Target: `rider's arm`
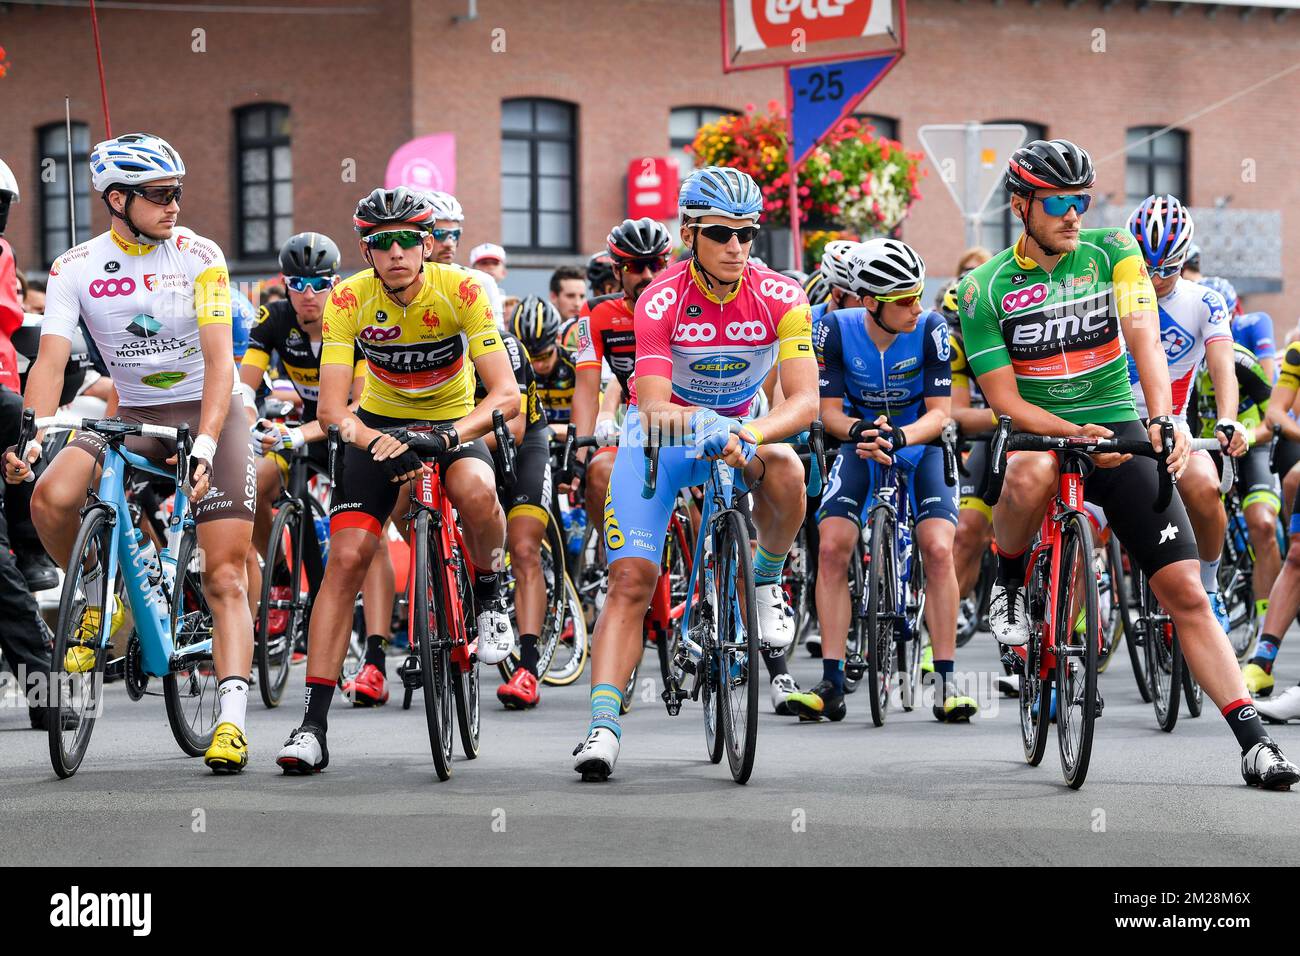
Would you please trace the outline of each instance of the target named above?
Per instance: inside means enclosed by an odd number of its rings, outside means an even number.
[[[924,340],[922,393],[927,411],[914,422],[900,428],[907,440],[907,444],[917,444],[926,443],[938,437],[944,426],[951,416],[951,359],[950,345],[946,324],[938,313],[931,313],[927,323]]]
[[[1300,404],[1296,401],[1300,394],[1300,344],[1293,343],[1288,346],[1284,355],[1282,369],[1277,382],[1273,387],[1266,415],[1266,424],[1270,432],[1273,424],[1281,425],[1283,436],[1294,441],[1300,441],[1300,424],[1287,413]]]
[[[519,387],[506,352],[499,347],[494,350],[482,351],[473,359],[477,373],[487,391],[485,398],[467,415],[455,423],[456,434],[463,443],[492,432],[492,413],[499,409],[508,423],[517,418],[524,418],[520,414],[521,397]],[[495,339],[499,346],[500,341],[499,334]]]
[[[857,420],[843,411],[845,387],[842,344],[839,324],[835,319],[824,319],[817,324],[814,334],[815,357],[817,362],[819,379],[819,399],[820,415],[826,434],[842,441],[848,439],[850,429]]]
[[[36,417],[49,417],[56,412],[63,385],[65,369],[71,353],[71,344],[79,324],[81,308],[78,288],[79,274],[57,259],[48,281],[45,315],[41,324],[41,335],[37,357],[29,372],[24,393],[24,405],[35,410]]]
[[[782,399],[771,404],[769,413],[748,424],[746,429],[762,441],[775,441],[790,437],[806,430],[817,417],[819,400],[819,371],[812,343],[809,305],[805,301],[795,304],[779,321],[777,329],[778,341],[777,371]]]
[[[617,416],[619,407],[624,403],[625,397],[618,379],[612,378],[602,394],[600,409],[596,417],[598,421],[604,419],[614,420]]]
[[[1276,369],[1276,353],[1275,334],[1273,321],[1267,313],[1260,313],[1257,317],[1255,328],[1255,354],[1269,381],[1273,382]]]
[[[219,259],[217,263],[201,271],[194,281],[194,303],[204,364],[204,377],[198,434],[208,436],[215,441],[220,434],[229,411],[234,372],[232,318],[232,308],[229,293],[229,278],[224,261]]]
[[[1172,394],[1167,358],[1160,341],[1160,323],[1154,290],[1135,244],[1130,243],[1126,253],[1121,253],[1112,266],[1113,294],[1125,342],[1134,360],[1150,418],[1170,415],[1172,411]]]
[[[1207,371],[1214,386],[1217,415],[1219,419],[1235,419],[1238,413],[1239,403],[1239,389],[1234,357],[1234,351],[1231,339],[1220,339],[1206,341],[1205,351]]]
[[[260,350],[250,347],[245,353],[239,367],[239,375],[240,383],[255,394],[262,381],[266,369],[269,365],[269,356]],[[245,401],[244,404],[251,425],[257,424],[257,407],[249,407]]]
[[[972,408],[970,383],[971,373],[962,345],[955,335],[950,338],[952,383],[951,392],[951,416],[957,423],[963,434],[970,436],[991,431],[996,424],[996,417],[988,408]]]
[[[575,388],[572,407],[572,419],[577,435],[584,436],[592,434],[598,413],[601,374],[602,348],[599,337],[592,333],[590,307],[585,301],[577,320],[578,345],[575,355]],[[585,461],[590,450],[583,448],[576,451],[578,461]]]

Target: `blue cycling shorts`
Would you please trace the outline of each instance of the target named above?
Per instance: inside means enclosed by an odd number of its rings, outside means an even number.
[[[957,488],[947,485],[944,476],[943,449],[935,446],[921,446],[915,449],[903,449],[897,458],[898,466],[907,475],[911,507],[916,523],[935,518],[949,521],[955,526],[958,522],[958,507]],[[872,499],[875,478],[883,473],[883,468],[868,460],[859,458],[852,443],[844,442],[832,466],[817,517],[819,523],[827,517],[847,518],[861,526],[864,512]]]
[[[665,446],[660,449],[655,495],[650,500],[643,497],[646,458],[637,409],[629,406],[624,423],[605,502],[603,521],[605,543],[608,565],[622,558],[641,558],[659,564],[670,517],[679,489],[704,484],[708,479],[712,463],[706,459],[693,457],[693,449],[680,446]],[[741,476],[736,475],[735,495],[744,495],[749,491]]]

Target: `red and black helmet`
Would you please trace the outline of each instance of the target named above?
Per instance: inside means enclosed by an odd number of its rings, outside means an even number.
[[[363,234],[377,227],[407,225],[426,230],[432,227],[436,219],[436,211],[426,194],[419,191],[399,187],[392,190],[377,188],[358,203],[354,215],[354,225],[358,233]]]
[[[659,258],[667,255],[671,245],[671,240],[667,227],[649,217],[634,220],[628,219],[613,228],[606,241],[611,255],[618,259],[648,259]]]
[[[1008,192],[1028,197],[1037,189],[1089,188],[1095,184],[1095,170],[1088,152],[1067,140],[1060,139],[1048,141],[1035,140],[1017,149],[1010,158],[1004,184]]]
[[[614,261],[609,252],[603,250],[590,256],[586,265],[586,278],[593,295],[600,289],[616,281],[614,269]]]

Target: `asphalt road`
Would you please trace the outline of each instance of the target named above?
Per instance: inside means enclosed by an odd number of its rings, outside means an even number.
[[[273,712],[250,703],[251,766],[241,777],[215,777],[175,747],[160,696],[133,703],[115,683],[82,770],[68,781],[53,776],[45,735],[27,730],[27,711],[9,699],[0,712],[0,864],[276,864],[581,863],[928,864],[1279,865],[1300,858],[1300,793],[1260,793],[1241,784],[1236,744],[1211,705],[1200,719],[1181,718],[1171,736],[1157,730],[1151,708],[1140,702],[1125,655],[1102,677],[1105,701],[1087,783],[1078,793],[1063,785],[1054,736],[1042,765],[1031,769],[1022,759],[1014,700],[997,699],[992,680],[1000,672],[992,639],[982,634],[959,654],[959,667],[977,682],[982,712],[970,725],[941,726],[925,711],[892,714],[884,728],[872,728],[865,698],[849,697],[849,717],[841,724],[804,724],[772,714],[765,695],[757,762],[750,784],[737,787],[725,767],[707,762],[698,704],[669,719],[657,699],[639,701],[625,721],[622,754],[614,777],[604,785],[582,784],[571,768],[571,751],[586,729],[587,686],[545,690],[537,711],[505,712],[495,701],[496,674],[486,671],[483,745],[477,761],[456,760],[452,780],[440,784],[434,776],[419,697],[407,713],[395,702],[374,711],[334,705],[330,729],[331,766],[315,778],[284,777],[272,761],[283,739],[299,721],[303,670],[296,668],[283,707]],[[1293,631],[1277,666],[1283,685],[1300,677],[1300,639]],[[800,648],[792,669],[804,687],[820,678],[820,664]],[[1283,748],[1300,755],[1300,724],[1274,729]],[[645,660],[644,696],[658,691],[653,649]]]

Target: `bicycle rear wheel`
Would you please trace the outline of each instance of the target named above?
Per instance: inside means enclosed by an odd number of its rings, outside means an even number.
[[[302,635],[308,598],[302,587],[304,577],[303,558],[306,524],[302,502],[293,499],[283,502],[274,518],[265,559],[259,608],[256,624],[255,643],[259,690],[265,706],[271,709],[279,705],[289,676],[294,647]],[[277,634],[270,634],[272,621],[281,626]],[[287,589],[287,598],[283,591],[272,593],[275,588]]]
[[[445,566],[440,552],[439,539],[432,528],[429,511],[421,510],[416,517],[414,544],[414,607],[410,616],[410,638],[418,644],[427,726],[436,775],[445,782],[452,774],[453,710],[450,654],[442,573]]]
[[[921,669],[924,646],[925,574],[923,564],[915,552],[911,559],[908,581],[905,589],[907,608],[905,623],[906,635],[900,635],[897,641],[897,668],[900,680],[900,700],[902,709],[906,712],[912,711],[921,696]]]
[[[870,560],[866,579],[867,601],[866,652],[871,715],[874,726],[882,726],[885,721],[894,678],[896,629],[901,626],[901,612],[899,597],[895,517],[888,507],[877,507],[870,513],[869,524]]]
[[[1079,789],[1085,781],[1090,761],[1098,700],[1099,600],[1090,523],[1084,516],[1076,513],[1067,516],[1061,524],[1061,575],[1059,583],[1057,617],[1054,623],[1056,667],[1058,741],[1064,778],[1071,789]]]
[[[170,672],[163,678],[167,714],[174,736],[184,752],[191,756],[202,756],[211,743],[219,712],[218,678],[210,649],[198,654],[186,654],[187,647],[213,638],[213,619],[204,596],[202,584],[202,558],[198,548],[196,529],[191,526],[183,534],[179,545],[172,598],[171,621],[174,649]]]
[[[1044,757],[1051,718],[1053,687],[1051,671],[1044,675],[1042,670],[1043,652],[1043,622],[1041,614],[1035,617],[1035,609],[1047,607],[1049,588],[1047,579],[1049,565],[1046,556],[1042,556],[1029,568],[1026,578],[1026,599],[1029,610],[1029,638],[1022,663],[1023,670],[1018,701],[1023,751],[1027,764],[1038,767]]]
[[[115,528],[106,509],[98,507],[88,511],[81,524],[72,553],[74,557],[64,579],[50,668],[48,710],[48,741],[53,768],[60,779],[74,775],[84,758],[95,724],[104,704],[103,671],[109,655],[112,601],[120,600],[114,582],[107,582],[107,564]],[[94,597],[88,595],[86,576],[97,577],[99,581],[89,589],[98,592]],[[96,555],[89,569],[75,556],[87,556]],[[86,665],[87,650],[93,650],[93,660]],[[88,618],[87,626],[83,628],[81,623]]]
[[[728,759],[733,778],[738,783],[745,783],[751,775],[756,752],[760,690],[758,675],[760,656],[755,593],[749,535],[740,514],[730,510],[717,515],[714,526],[716,563],[715,589],[718,618],[717,641],[714,652],[718,668],[719,701]]]
[[[1094,554],[1099,562],[1100,579],[1098,585],[1099,609],[1099,622],[1101,637],[1101,649],[1098,656],[1098,673],[1104,673],[1112,661],[1122,633],[1123,625],[1118,596],[1123,587],[1122,576],[1122,566],[1117,567],[1115,562],[1116,552],[1114,546],[1115,538],[1112,531],[1105,548],[1095,547]]]
[[[1201,687],[1192,672],[1184,655],[1182,663],[1183,681],[1183,694],[1189,717],[1197,718],[1202,714],[1203,700],[1203,692]]]
[[[1167,733],[1172,731],[1178,719],[1183,669],[1182,653],[1173,624],[1159,604],[1144,574],[1142,578],[1143,594],[1144,640],[1145,661],[1149,695],[1155,711],[1158,726]]]
[[[567,598],[564,624],[550,666],[542,678],[542,682],[549,686],[567,686],[575,682],[583,673],[589,652],[589,634],[579,592],[572,579],[565,575],[565,589]]]
[[[981,626],[986,620],[991,597],[992,588],[996,579],[997,562],[991,548],[986,548],[981,557],[980,571],[973,591],[970,596],[961,600],[961,611],[956,637],[956,647],[961,648],[979,631]]]
[[[474,656],[467,670],[455,662],[450,663],[451,681],[456,703],[458,727],[463,751],[467,759],[474,759],[478,756],[481,733],[480,666],[478,659]],[[469,580],[464,560],[457,563],[457,583],[462,608],[466,609],[468,628],[475,619],[472,586]],[[471,631],[469,638],[470,643],[474,642]]]
[[[668,529],[662,572],[669,574],[670,603],[673,608],[684,605],[687,600],[686,589],[689,581],[693,558],[689,548],[688,536],[680,517],[675,512]],[[661,623],[665,629],[656,633],[655,642],[663,683],[666,688],[670,679],[671,665],[676,653],[680,631],[676,621],[671,618]]]
[[[557,521],[553,517],[548,520],[539,556],[546,595],[542,624],[537,644],[538,659],[537,672],[539,678],[544,677],[554,658],[567,616],[566,576],[564,570],[565,549]],[[518,650],[497,665],[503,681],[509,681],[519,664]],[[515,634],[521,633],[515,618],[514,581],[513,575],[509,575],[506,584],[509,605]]]

